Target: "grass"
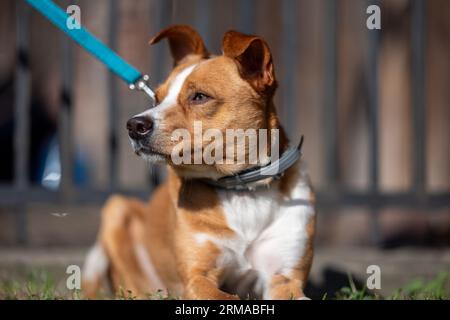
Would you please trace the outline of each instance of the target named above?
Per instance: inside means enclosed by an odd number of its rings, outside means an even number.
[[[432,280],[427,282],[422,279],[418,279],[411,282],[406,285],[404,289],[399,289],[393,294],[388,298],[395,299],[415,299],[426,300],[430,299],[435,300],[450,300],[450,291],[449,287],[450,281],[450,273],[446,273],[442,272],[436,277]]]
[[[391,295],[384,297],[378,294],[371,292],[365,288],[358,288],[355,284],[351,275],[348,276],[348,286],[343,287],[332,296],[323,295],[322,300],[446,300],[450,299],[450,272],[441,272],[433,280],[426,281],[421,278],[409,282],[400,288],[394,291]],[[0,299],[56,300],[65,299],[78,300],[83,298],[82,292],[76,290],[70,291],[60,284],[57,284],[47,270],[34,270],[27,273],[23,280],[0,279]],[[131,292],[124,290],[120,290],[119,294],[113,298],[120,300],[133,300],[137,298]],[[174,299],[174,297],[167,296],[161,290],[148,295],[149,299],[159,300]],[[105,294],[104,298],[112,298]]]
[[[19,280],[15,279],[9,280],[0,280],[0,299],[7,300],[15,300],[19,299],[32,300],[53,300],[70,299],[77,300],[82,298],[82,293],[78,290],[71,291],[58,289],[56,284],[49,272],[37,269],[29,272],[25,275],[25,279]]]
[[[450,272],[441,272],[433,279],[429,281],[419,278],[405,284],[403,287],[396,290],[390,295],[386,297],[371,292],[364,287],[360,289],[356,287],[351,275],[349,275],[349,285],[340,289],[335,295],[334,299],[341,300],[450,300]]]

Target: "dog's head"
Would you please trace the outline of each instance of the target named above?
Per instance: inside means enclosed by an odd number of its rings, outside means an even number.
[[[174,67],[167,79],[156,91],[156,105],[142,113],[131,118],[126,124],[135,152],[151,162],[166,161],[182,176],[216,178],[243,170],[255,165],[249,161],[249,154],[252,149],[258,146],[259,140],[266,139],[269,146],[271,142],[272,129],[279,129],[279,123],[272,100],[277,85],[271,53],[267,44],[262,38],[231,31],[224,35],[222,46],[223,55],[213,56],[209,54],[200,35],[192,27],[176,25],[165,29],[149,41],[152,45],[165,38],[168,39],[174,62]],[[235,148],[244,147],[245,162],[237,160],[238,150],[231,157],[235,162],[225,161],[231,152],[226,137],[230,129],[240,133],[257,132],[256,141],[247,136],[242,140],[232,138],[238,144]],[[216,160],[223,155],[223,161],[205,161],[204,154],[208,154]],[[179,157],[193,161],[179,163],[173,159]],[[262,156],[258,161],[258,165],[268,161]],[[267,135],[259,135],[260,129],[266,129]],[[218,137],[218,133],[222,134],[222,140]]]

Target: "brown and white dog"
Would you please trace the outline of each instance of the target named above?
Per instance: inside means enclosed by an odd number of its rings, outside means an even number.
[[[176,143],[171,135],[173,131],[180,128],[193,132],[193,121],[201,121],[204,131],[215,127],[223,132],[227,129],[279,129],[279,152],[283,153],[289,145],[276,114],[273,97],[277,85],[270,51],[266,42],[259,37],[230,31],[224,35],[221,56],[210,56],[198,32],[187,26],[172,26],[162,31],[151,40],[151,45],[167,37],[175,65],[167,80],[156,90],[156,106],[130,119],[126,125],[136,153],[151,162],[164,161],[168,164],[168,179],[156,191],[148,203],[118,195],[110,197],[102,211],[102,220],[97,243],[88,255],[84,271],[83,290],[89,296],[94,296],[104,275],[108,273],[115,290],[122,288],[139,297],[161,289],[172,295],[188,299],[232,299],[245,298],[268,299],[305,299],[303,291],[312,262],[315,216],[313,191],[301,160],[286,170],[280,179],[268,178],[254,183],[251,190],[230,190],[211,186],[207,181],[237,174],[256,166],[249,163],[174,164],[170,156]]]

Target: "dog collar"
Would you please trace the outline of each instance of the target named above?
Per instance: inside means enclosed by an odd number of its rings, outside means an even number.
[[[261,166],[240,172],[234,175],[223,177],[217,180],[207,179],[203,179],[204,182],[214,187],[228,190],[247,191],[252,191],[257,187],[256,182],[268,179],[275,180],[279,179],[284,173],[288,169],[301,158],[301,150],[303,142],[303,136],[302,134],[299,144],[295,147],[290,147],[283,153],[279,159],[264,166]],[[260,184],[264,186],[269,184]]]

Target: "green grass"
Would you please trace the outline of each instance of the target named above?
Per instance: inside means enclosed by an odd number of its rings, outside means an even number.
[[[35,300],[49,300],[72,299],[80,299],[82,295],[79,290],[70,291],[68,290],[62,291],[57,288],[54,281],[48,272],[41,270],[33,270],[26,274],[25,279],[19,280],[15,279],[11,280],[0,280],[0,299],[14,300],[18,299]]]
[[[386,297],[370,292],[366,287],[360,288],[356,287],[351,275],[349,275],[349,285],[340,289],[335,295],[334,299],[341,300],[446,300],[450,299],[450,272],[441,272],[433,279],[429,281],[419,278],[405,284],[403,287],[396,290],[390,295]]]
[[[358,288],[355,284],[351,275],[349,275],[348,285],[342,288],[332,296],[323,295],[323,300],[436,300],[444,300],[450,299],[450,273],[444,272],[438,274],[436,277],[428,281],[420,278],[409,282],[388,296],[384,297],[378,294],[371,292],[365,288]],[[0,299],[56,300],[63,299],[70,299],[74,300],[83,299],[82,291],[70,291],[65,288],[62,283],[56,283],[47,270],[35,270],[27,273],[21,280],[0,279]],[[107,298],[113,298],[121,300],[133,300],[137,298],[131,292],[124,290],[120,290],[119,294],[114,297],[104,294],[100,297]],[[161,300],[174,299],[174,297],[168,296],[161,291],[158,291],[148,295],[149,299]]]
[[[408,283],[403,289],[399,289],[395,292],[388,298],[393,299],[403,299],[426,300],[430,299],[435,300],[450,300],[450,291],[449,287],[450,281],[450,273],[442,272],[436,277],[432,280],[427,282],[422,279],[417,279],[413,281]]]

